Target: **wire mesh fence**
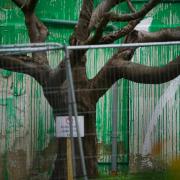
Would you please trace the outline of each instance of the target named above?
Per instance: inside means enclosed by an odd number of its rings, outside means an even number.
[[[71,68],[68,63],[63,68],[56,80],[58,82],[63,72],[67,78],[60,85],[55,82],[42,88],[31,78],[22,74],[18,74],[3,70],[1,72],[1,112],[0,135],[1,141],[0,148],[1,152],[0,179],[9,179],[13,178],[22,179],[32,178],[47,179],[74,179],[91,177],[97,179],[97,171],[102,175],[115,174],[121,171],[139,172],[145,169],[158,170],[163,170],[167,168],[169,164],[175,162],[179,157],[179,85],[180,81],[179,76],[169,82],[159,85],[140,84],[119,78],[116,82],[116,66],[112,64],[108,69],[112,69],[112,74],[107,74],[105,79],[102,78],[98,81],[93,81],[101,71],[108,63],[111,58],[121,47],[116,45],[101,46],[97,48],[92,46],[86,53],[86,58],[80,54],[89,47],[78,47],[79,51],[75,50],[76,47],[72,47],[66,48],[65,54],[57,49],[64,49],[64,46],[55,45],[56,51],[49,51],[48,56],[53,72],[57,72],[57,65],[61,62],[68,60],[71,61]],[[173,45],[153,47],[149,44],[150,47],[140,47],[134,54],[132,61],[140,64],[144,64],[150,66],[161,66],[178,56],[180,46]],[[84,117],[84,136],[81,138],[70,138],[75,132],[74,127],[70,130],[71,116],[78,118],[78,116]],[[54,131],[60,126],[60,131],[65,131],[67,138],[63,137],[54,138],[58,133]],[[36,45],[22,50],[26,53],[41,50]],[[21,56],[20,46],[16,49],[12,45],[13,55],[17,52]],[[56,121],[58,117],[65,117],[65,124],[62,124],[62,118],[59,125]],[[53,50],[48,46],[40,45],[46,50]],[[10,49],[7,49],[7,54],[2,56],[9,56]],[[104,180],[109,178],[103,175]],[[83,59],[80,63],[79,56]],[[49,104],[44,97],[48,98]],[[69,82],[73,79],[73,84]],[[142,73],[141,80],[144,78]],[[74,78],[69,81],[70,77]],[[67,53],[70,53],[68,58]]]

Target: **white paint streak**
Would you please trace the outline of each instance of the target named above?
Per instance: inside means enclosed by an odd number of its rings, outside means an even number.
[[[153,18],[151,17],[147,17],[149,18],[144,19],[138,24],[137,25],[135,28],[135,30],[142,31],[149,31],[149,27],[150,27],[153,20]]]
[[[172,81],[171,82],[169,86],[165,91],[164,93],[160,98],[158,102],[155,107],[155,109],[150,120],[150,123],[148,127],[147,132],[145,136],[144,142],[143,144],[142,155],[146,155],[150,154],[151,150],[151,137],[153,130],[156,126],[158,119],[163,110],[168,101],[172,107],[173,103],[174,105],[175,97],[174,99],[175,95],[176,91],[177,91],[180,84],[180,76],[179,76]]]

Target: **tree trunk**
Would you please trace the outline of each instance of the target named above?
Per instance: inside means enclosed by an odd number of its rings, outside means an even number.
[[[77,106],[78,116],[84,116],[84,129],[85,137],[82,138],[85,159],[87,172],[88,177],[93,177],[97,175],[97,165],[96,142],[96,105],[97,99],[94,93],[96,92],[90,90],[88,78],[87,80],[86,75],[86,71],[84,67],[78,66],[72,70],[73,79],[75,88],[75,93]],[[44,94],[49,103],[53,109],[55,115],[68,116],[68,84],[66,80],[60,85],[55,81],[50,80],[47,85],[48,88],[44,87],[43,86]],[[52,180],[67,179],[67,154],[66,156],[67,148],[67,143],[65,138],[58,138],[57,140],[58,146],[57,159],[55,163],[54,171],[52,176]],[[82,177],[83,175],[80,156],[79,149],[78,138],[74,138],[75,149],[76,173],[75,173],[77,177]],[[52,89],[58,89],[58,91],[52,91]]]
[[[86,114],[85,116],[84,114],[85,120],[85,137],[82,138],[83,142],[83,147],[85,159],[86,166],[87,172],[88,177],[93,177],[97,176],[97,162],[96,143],[96,125],[95,114]],[[58,138],[57,142],[58,144],[58,150],[57,157],[53,174],[51,180],[58,180],[67,179],[67,162],[66,155],[67,150],[66,143],[66,138]],[[79,150],[78,139],[74,137],[75,151],[76,173],[76,177],[83,177],[80,155]]]

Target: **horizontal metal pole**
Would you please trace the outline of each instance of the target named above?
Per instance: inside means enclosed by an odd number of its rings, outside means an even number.
[[[56,19],[43,18],[40,20],[44,23],[53,24],[65,25],[74,26],[77,24],[77,21],[71,20],[66,20]]]
[[[11,48],[3,50],[0,49],[0,55],[17,55],[27,53],[40,52],[49,51],[62,49],[64,48],[56,47],[38,47],[34,48],[30,47],[32,48],[28,47],[30,48],[26,47],[28,48],[13,48],[13,49]]]
[[[0,45],[0,49],[3,48],[15,48],[18,47],[16,48],[23,47],[42,47],[53,46],[57,46],[62,48],[63,50],[64,46],[58,43],[55,43],[51,42],[49,43],[31,43],[17,44],[12,44],[4,45]]]
[[[47,51],[57,50],[64,49],[64,46],[58,43],[33,43],[29,44],[30,43],[26,44],[19,44],[5,45],[1,45],[0,48],[0,55],[18,55],[24,53],[28,53]]]
[[[64,50],[64,45],[62,45],[58,43],[34,43],[30,44],[19,44],[5,45],[1,45],[0,48],[0,55],[16,55],[24,53],[30,53],[42,51],[47,51],[60,50]],[[180,43],[180,41],[173,41],[171,42],[158,42],[142,43],[138,43],[120,44],[111,44],[93,45],[89,45],[71,46],[67,46],[67,49],[70,50],[90,49],[111,48],[122,48],[127,47],[125,48],[136,47],[146,47],[155,46],[159,46],[164,45],[162,46],[169,45],[179,45]]]
[[[119,48],[130,47],[128,48],[133,47],[146,47],[151,46],[170,45],[179,45],[180,43],[180,41],[172,41],[170,42],[158,42],[142,43],[136,43],[120,44],[110,44],[94,45],[88,45],[72,46],[68,46],[66,47],[70,50],[87,49],[92,49],[107,48]]]
[[[53,25],[57,25],[62,26],[62,29],[64,26],[74,28],[75,25],[77,25],[78,21],[70,20],[54,19],[42,18],[41,21],[46,24]],[[108,24],[106,28],[105,26],[105,30],[117,30],[117,27],[111,24]]]

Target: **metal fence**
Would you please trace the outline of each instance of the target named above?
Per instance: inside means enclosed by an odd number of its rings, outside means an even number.
[[[125,169],[129,166],[131,171],[138,171],[147,166],[151,168],[159,169],[166,168],[168,163],[172,162],[175,159],[179,158],[179,110],[179,75],[177,78],[168,83],[161,85],[141,85],[123,80],[118,81],[105,95],[99,99],[96,108],[96,124],[98,142],[97,145],[98,152],[97,157],[99,164],[99,172],[102,174],[107,174],[112,171],[117,171]],[[2,114],[1,127],[1,142],[1,147],[3,154],[2,159],[1,172],[2,178],[8,179],[16,174],[12,169],[15,162],[17,167],[21,168],[25,167],[27,168],[32,166],[34,159],[38,160],[37,166],[35,171],[37,176],[43,178],[48,175],[48,171],[52,171],[53,167],[49,167],[42,174],[42,169],[43,163],[53,164],[55,159],[55,150],[47,145],[49,144],[48,136],[53,134],[54,125],[51,116],[50,109],[47,103],[42,97],[37,84],[31,83],[29,78],[20,74],[15,74],[15,81],[7,79],[6,85],[1,86],[6,88],[2,91],[2,106],[6,107],[1,109]],[[117,49],[124,46],[129,47],[135,46],[139,47],[132,61],[149,65],[161,65],[178,55],[180,42],[171,42],[169,43],[150,44],[111,45],[76,47],[68,47],[53,43],[47,44],[15,45],[1,46],[0,52],[5,55],[10,54],[20,54],[26,52],[57,50],[54,52],[50,52],[49,57],[58,60],[62,54],[58,55],[57,49],[64,49],[66,62],[66,70],[69,81],[69,115],[75,114],[76,124],[78,114],[76,105],[75,94],[69,59],[69,51],[77,49],[89,48],[87,55],[87,73],[89,78],[92,78],[102,67]],[[82,144],[80,136],[79,137],[79,145],[83,172],[82,176],[87,179],[86,169]],[[45,112],[43,117],[37,117],[38,111],[42,111],[43,106]],[[1,76],[8,79],[10,72],[3,71]],[[13,83],[13,92],[16,98],[12,98],[11,93],[12,83],[10,86],[9,82]],[[26,79],[26,83],[24,83],[17,78]],[[44,151],[48,152],[46,157],[42,155]],[[27,89],[27,93],[23,93],[23,89]],[[31,161],[26,161],[29,156]],[[152,45],[158,45],[158,47],[152,47]],[[28,148],[32,152],[27,152]],[[24,173],[24,178],[28,175]],[[24,143],[28,145],[23,147]],[[88,92],[88,89],[83,90]],[[163,62],[161,58],[163,55]]]
[[[122,80],[118,81],[98,102],[96,108],[96,117],[98,160],[98,167],[100,174],[108,174],[113,170],[126,170],[129,166],[131,171],[135,172],[141,170],[141,166],[145,164],[155,165],[156,169],[166,166],[179,156],[179,77],[173,81],[160,85],[142,85]],[[29,176],[41,179],[46,179],[51,176],[52,171],[57,152],[56,142],[53,137],[55,136],[54,117],[51,109],[44,97],[42,90],[38,84],[31,78],[22,74],[1,70],[0,73],[0,146],[0,179],[25,179]],[[55,0],[53,1],[40,1],[37,10],[37,15],[48,27],[51,32],[48,38],[49,41],[56,42],[67,43],[70,35],[78,17],[78,11],[71,11],[75,8],[80,9],[81,0],[70,0],[62,1]],[[0,1],[0,44],[24,43],[28,42],[27,30],[24,25],[24,21],[21,13],[9,0]],[[152,17],[153,21],[150,30],[155,31],[165,27],[174,27],[179,26],[179,0],[164,0],[160,5],[149,13],[146,17]],[[144,47],[137,50],[133,60],[136,62],[144,63],[150,65],[162,65],[179,53],[179,46],[159,46],[157,47]],[[102,46],[100,50],[88,50],[87,74],[91,79],[101,68],[105,64],[107,59],[113,54],[114,50],[110,47],[105,50]],[[64,55],[58,51],[49,51],[48,56],[52,67],[55,67],[59,61]],[[147,0],[131,0],[137,9]],[[115,10],[123,14],[128,12],[128,8],[124,4],[119,8]],[[158,161],[152,161],[150,156],[145,156],[151,150]],[[112,119],[117,119],[117,127],[112,125]],[[112,142],[117,139],[117,144],[112,147]],[[116,26],[112,25],[108,28],[116,28]],[[150,59],[151,54],[156,58]],[[67,13],[62,13],[65,8]],[[54,48],[59,48],[58,43]],[[43,49],[50,50],[50,47]],[[30,48],[25,50],[29,52]],[[98,0],[94,2],[101,2]]]

